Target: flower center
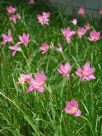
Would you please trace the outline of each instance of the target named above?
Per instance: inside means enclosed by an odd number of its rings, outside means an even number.
[[[74,107],[72,107],[71,112],[74,113],[78,110]]]
[[[84,71],[81,73],[85,76],[89,75],[88,74],[88,72]]]

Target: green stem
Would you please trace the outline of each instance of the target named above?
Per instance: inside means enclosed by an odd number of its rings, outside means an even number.
[[[68,82],[69,92],[70,98],[73,98],[71,87],[70,76]]]
[[[21,52],[25,60],[29,67],[30,69],[30,65],[28,60],[23,51],[23,49]]]
[[[65,62],[67,61],[65,56],[63,52],[61,52],[61,54]]]

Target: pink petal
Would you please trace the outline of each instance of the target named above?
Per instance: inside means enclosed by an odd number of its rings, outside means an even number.
[[[88,71],[90,68],[90,62],[86,62],[84,66],[83,65],[83,70],[86,71]]]
[[[44,87],[39,87],[41,88],[37,89],[37,91],[43,93],[44,91]]]
[[[71,103],[72,107],[78,108],[78,104],[76,100],[72,99],[74,100],[71,100]]]
[[[41,76],[37,73],[34,73],[34,76],[37,81],[42,82]]]
[[[27,93],[28,93],[34,90],[34,87],[32,85],[27,89]]]
[[[67,63],[66,62],[65,67],[66,71],[69,72],[71,71],[71,65]]]
[[[74,114],[76,117],[80,117],[81,115],[81,111],[78,109],[76,113]]]
[[[89,79],[96,79],[96,77],[95,76],[91,74],[89,77]]]

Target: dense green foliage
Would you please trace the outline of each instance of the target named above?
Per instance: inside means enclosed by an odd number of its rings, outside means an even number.
[[[86,23],[90,23],[97,31],[101,31],[100,18],[93,20],[83,17],[78,19],[78,26],[77,26],[73,26],[70,21],[73,17],[67,17],[61,14],[59,10],[53,10],[53,8],[45,7],[45,5],[37,3],[34,5],[30,5],[26,2],[5,2],[2,0],[0,2],[0,36],[3,33],[7,33],[9,28],[11,29],[15,44],[18,40],[18,37],[23,33],[29,33],[31,41],[27,47],[23,47],[23,53],[17,53],[15,57],[12,57],[11,52],[7,47],[12,44],[7,44],[4,46],[0,45],[0,59],[1,63],[0,76],[1,81],[0,90],[0,136],[101,136],[102,134],[102,82],[102,38],[100,41],[93,43],[89,41],[85,35],[81,40],[76,35],[72,40],[70,47],[67,43],[61,32],[61,29],[70,26],[74,31],[79,26],[82,26]],[[34,73],[43,69],[46,74],[47,78],[46,89],[43,94],[36,91],[32,91],[31,93],[26,93],[25,87],[18,84],[18,78],[21,73]],[[95,74],[96,78],[95,80],[82,82],[80,80],[75,74],[76,69],[79,65],[82,66],[86,61],[90,61],[92,67],[96,68]],[[82,116],[79,118],[66,114],[64,110],[66,101],[75,98],[79,104],[80,108],[82,112]],[[53,43],[56,48],[58,43],[63,44],[64,56],[60,53],[54,50],[49,51],[49,52],[43,56],[39,50],[40,45],[42,42],[46,42],[49,44]],[[21,16],[21,20],[18,21],[16,25],[15,25],[10,21],[6,11],[6,7],[10,4],[16,7],[19,12]],[[66,81],[63,77],[61,77],[57,71],[59,65],[64,62],[68,62],[72,65],[72,69],[70,79]],[[49,26],[41,26],[37,21],[37,15],[44,11],[51,11],[51,16]]]

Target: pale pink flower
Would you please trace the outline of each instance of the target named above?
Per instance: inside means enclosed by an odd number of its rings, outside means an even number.
[[[43,93],[45,89],[46,80],[46,76],[44,72],[42,70],[41,73],[34,73],[34,77],[35,79],[30,80],[30,86],[27,90],[27,92],[31,92],[33,90],[37,90],[39,92]]]
[[[90,36],[87,38],[91,41],[95,41],[94,42],[99,40],[100,38],[100,32],[98,32],[95,30],[91,32],[90,31]]]
[[[86,62],[84,66],[83,64],[82,68],[78,67],[80,68],[77,68],[76,75],[78,76],[83,80],[88,80],[88,81],[92,79],[93,79],[97,78],[92,74],[95,72],[95,68],[91,68],[90,66],[90,62]]]
[[[79,27],[77,31],[77,33],[80,39],[81,37],[82,39],[83,34],[84,36],[86,32],[86,30],[83,26],[82,28]]]
[[[74,19],[70,22],[72,22],[72,24],[77,25],[77,19]]]
[[[7,12],[11,14],[14,14],[16,12],[16,8],[15,8],[11,5],[10,4],[7,8]]]
[[[49,25],[49,21],[50,13],[48,12],[43,12],[42,15],[39,15],[37,16],[38,22],[42,24],[43,25]]]
[[[71,102],[67,101],[66,103],[65,112],[71,115],[75,115],[76,117],[80,117],[81,116],[81,112],[78,106],[78,104],[76,100],[72,99]]]
[[[100,9],[99,12],[100,15],[102,15],[102,9]]]
[[[29,4],[35,4],[35,0],[29,0]]]
[[[13,15],[12,17],[10,17],[11,22],[12,21],[15,25],[17,21],[17,19],[21,19],[20,14],[18,13],[15,14],[17,15]]]
[[[85,8],[84,7],[80,7],[78,11],[78,14],[83,16],[84,14],[85,16]]]
[[[9,49],[13,50],[12,51],[12,56],[15,56],[17,52],[17,51],[21,51],[21,47],[18,45],[22,44],[19,42],[14,46],[9,46]]]
[[[66,39],[68,44],[72,43],[71,42],[71,39],[73,35],[75,35],[76,32],[71,30],[70,27],[67,27],[65,30],[65,28],[61,30],[63,35]]]
[[[58,44],[57,51],[62,52],[63,50],[62,46],[59,42]]]
[[[52,42],[51,43],[49,46],[50,49],[54,48],[54,46]]]
[[[22,33],[24,34],[21,36],[19,36],[19,39],[21,42],[22,43],[26,46],[28,45],[30,41],[29,36],[29,34]]]
[[[90,28],[90,24],[85,24],[84,27],[86,30],[87,32]]]
[[[11,33],[11,30],[8,30],[8,34],[2,34],[2,36],[3,40],[1,44],[4,45],[8,42],[10,43],[14,41],[13,40]]]
[[[58,72],[64,77],[69,77],[70,75],[71,69],[71,65],[68,63],[67,63],[64,65],[61,64],[58,69]]]
[[[41,48],[39,48],[42,53],[43,54],[47,52],[48,52],[49,48],[48,44],[46,43],[42,43],[40,47]]]
[[[32,78],[32,74],[20,74],[20,77],[18,83],[21,83],[19,84],[26,82],[30,83],[29,82],[34,78]]]

